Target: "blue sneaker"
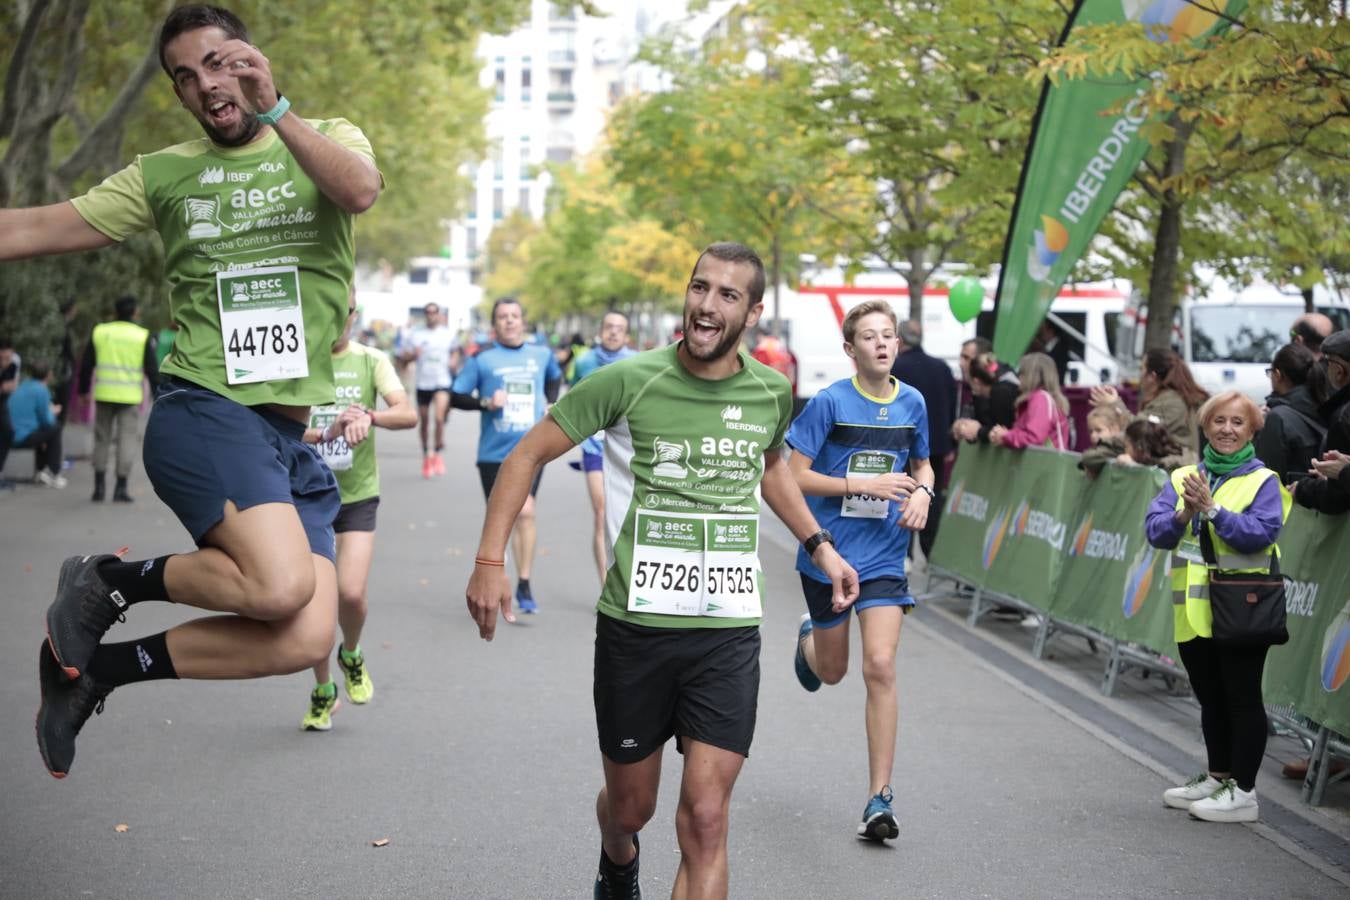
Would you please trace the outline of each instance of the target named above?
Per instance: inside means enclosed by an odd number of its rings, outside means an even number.
[[[893,793],[890,786],[886,784],[881,791],[870,799],[865,809],[862,822],[857,829],[858,836],[868,840],[881,841],[898,837],[898,824],[892,809]]]
[[[818,676],[811,670],[804,653],[803,642],[813,629],[813,624],[809,613],[802,616],[797,639],[794,667],[797,679],[803,688],[810,692],[815,692],[821,687],[822,683]]]
[[[519,610],[522,614],[533,614],[537,613],[538,607],[537,601],[533,598],[531,589],[527,586],[518,583],[515,595]]]

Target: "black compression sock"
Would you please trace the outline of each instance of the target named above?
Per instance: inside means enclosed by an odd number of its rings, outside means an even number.
[[[161,679],[174,679],[178,677],[167,650],[166,631],[135,641],[99,645],[89,665],[89,674],[98,683],[115,687],[138,682]]]
[[[164,581],[165,567],[170,555],[153,559],[140,561],[109,560],[99,565],[99,574],[110,586],[120,592],[128,605],[144,601],[171,602],[167,594]]]
[[[527,596],[532,596],[529,578],[520,578],[518,581],[518,591]]]

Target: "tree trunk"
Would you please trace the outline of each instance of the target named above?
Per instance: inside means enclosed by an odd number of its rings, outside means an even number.
[[[1301,290],[1304,301],[1305,309],[1306,314],[1315,312],[1314,297],[1314,288],[1308,287]]]
[[[771,273],[773,296],[773,324],[772,333],[776,338],[783,339],[783,332],[780,287],[781,274],[781,247],[779,234],[775,231],[772,242],[771,255]]]
[[[1167,188],[1163,192],[1155,238],[1155,245],[1148,291],[1148,319],[1145,334],[1145,351],[1171,348],[1172,325],[1176,303],[1176,290],[1183,207],[1183,201],[1174,190]],[[1181,174],[1184,168],[1186,144],[1193,129],[1186,124],[1178,124],[1175,139],[1166,143],[1163,177],[1169,179]]]

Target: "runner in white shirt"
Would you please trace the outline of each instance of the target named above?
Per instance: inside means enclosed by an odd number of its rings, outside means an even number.
[[[422,476],[428,478],[446,474],[441,454],[444,447],[444,428],[450,410],[451,360],[456,336],[444,323],[439,306],[429,302],[424,310],[427,326],[414,330],[408,341],[408,347],[400,356],[405,363],[416,362],[415,381],[419,419],[419,435],[423,452]],[[428,420],[434,421],[434,444],[428,444]]]

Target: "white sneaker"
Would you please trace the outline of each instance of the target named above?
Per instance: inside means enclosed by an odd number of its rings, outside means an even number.
[[[1238,788],[1234,779],[1225,779],[1219,788],[1206,798],[1193,802],[1189,808],[1190,815],[1195,818],[1212,822],[1254,822],[1258,820],[1259,808],[1255,791],[1248,792]]]
[[[39,483],[48,487],[59,489],[67,488],[68,482],[65,477],[58,474],[54,474],[44,468],[38,470],[34,477],[35,482]]]
[[[1193,803],[1208,797],[1223,786],[1222,782],[1207,773],[1202,773],[1187,781],[1183,786],[1167,789],[1162,796],[1164,805],[1171,808],[1185,810],[1190,809]]]

